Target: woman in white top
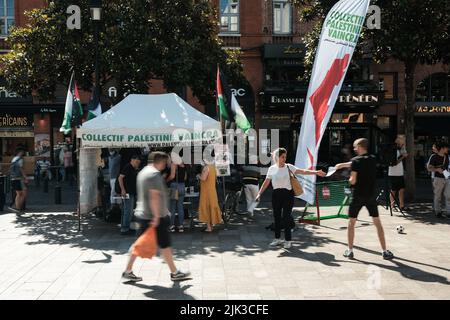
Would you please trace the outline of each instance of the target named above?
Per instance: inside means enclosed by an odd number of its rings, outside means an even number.
[[[300,169],[286,162],[287,151],[283,148],[279,148],[274,151],[273,154],[275,164],[270,167],[265,180],[255,200],[259,201],[261,195],[271,183],[273,188],[272,201],[273,211],[275,223],[275,239],[271,242],[270,246],[277,246],[283,244],[286,249],[291,247],[291,229],[286,227],[284,231],[285,235],[285,242],[280,239],[281,233],[281,222],[283,221],[285,226],[288,226],[291,219],[291,215],[294,202],[294,195],[290,180],[289,170],[294,174],[313,175],[315,174],[322,177],[327,174],[323,171]]]

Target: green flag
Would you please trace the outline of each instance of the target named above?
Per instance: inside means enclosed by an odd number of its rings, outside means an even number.
[[[64,117],[62,125],[59,131],[65,134],[70,133],[73,126],[77,126],[81,125],[81,120],[83,115],[83,111],[78,90],[76,83],[74,79],[74,73],[72,73],[70,81],[66,99]]]
[[[88,113],[87,120],[90,120],[102,114],[102,110],[100,102],[97,88],[95,88],[88,107]]]
[[[251,127],[251,126],[242,109],[228,86],[225,76],[221,73],[219,67],[217,69],[217,101],[221,118],[230,122],[230,123],[235,122],[237,127],[242,129],[246,134]]]

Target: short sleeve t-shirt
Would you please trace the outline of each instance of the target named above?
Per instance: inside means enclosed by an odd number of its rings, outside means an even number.
[[[169,214],[168,207],[168,197],[167,192],[166,185],[163,180],[161,173],[157,169],[152,166],[146,166],[141,170],[137,176],[137,200],[135,212],[135,216],[140,219],[147,220],[151,220],[153,214],[151,211],[149,204],[149,190],[155,190],[159,191],[161,195],[160,204],[160,213],[161,219]]]
[[[23,158],[17,156],[13,158],[11,162],[11,168],[10,173],[11,179],[15,179],[15,180],[23,178],[22,177],[22,173],[20,169],[23,168],[24,163]]]
[[[445,156],[446,157],[443,157],[437,154],[433,154],[430,158],[428,164],[434,167],[435,168],[440,168],[444,170],[448,168],[449,166],[449,157]],[[442,174],[438,172],[432,172],[432,177],[435,178],[444,178],[446,177]]]
[[[394,166],[389,166],[388,173],[389,176],[402,176],[404,175],[404,171],[403,162],[401,162]],[[398,159],[402,156],[406,154],[407,154],[406,148],[404,147],[402,147],[402,148],[396,151],[396,159]]]
[[[125,189],[128,193],[132,195],[136,195],[136,183],[138,171],[129,163],[121,170],[120,174],[125,176],[124,179],[124,183]]]
[[[365,154],[352,158],[351,171],[357,172],[357,176],[356,183],[354,186],[354,192],[353,194],[354,198],[362,197],[369,198],[376,197],[376,159],[373,155]]]
[[[290,169],[293,174],[294,172],[299,169],[293,165],[287,163],[284,167],[280,167],[276,164],[275,164],[268,168],[267,177],[269,179],[271,179],[273,189],[285,189],[292,190],[288,168]]]

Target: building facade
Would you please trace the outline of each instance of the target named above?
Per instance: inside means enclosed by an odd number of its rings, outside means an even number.
[[[232,88],[244,111],[256,129],[280,129],[280,143],[289,150],[289,161],[293,161],[309,82],[303,80],[305,49],[302,39],[313,27],[313,23],[301,23],[296,8],[287,0],[210,0],[217,9],[218,32],[224,47],[239,50],[248,87]],[[391,60],[383,64],[375,64],[368,58],[352,61],[330,122],[319,151],[319,161],[333,163],[342,159],[343,153],[355,138],[366,137],[370,139],[376,153],[379,146],[391,142],[396,133],[404,130],[405,89],[404,68],[401,63]],[[31,157],[53,157],[53,153],[45,151],[42,145],[49,144],[52,151],[65,138],[58,132],[62,121],[66,89],[61,87],[55,100],[50,102],[40,102],[31,94],[25,98],[7,90],[4,81],[0,76],[0,137],[1,155],[8,157],[16,144],[25,145]],[[449,135],[446,125],[450,119],[450,67],[438,64],[431,66],[418,66],[416,73],[417,103],[416,108],[416,155],[425,157],[430,153],[432,141],[440,137]],[[10,25],[24,26],[26,22],[24,11],[47,5],[45,0],[0,0],[0,54],[9,51],[4,41]],[[216,117],[216,106],[202,106],[187,87],[184,94],[187,101],[206,114]],[[151,93],[165,93],[164,85],[159,81],[152,81]],[[112,86],[105,88],[104,94],[112,96],[118,91]],[[82,93],[82,103],[87,104],[90,93]],[[270,146],[270,136],[260,147]],[[26,121],[14,121],[14,119],[26,119]]]
[[[220,35],[225,47],[241,49],[245,75],[251,85],[255,100],[255,128],[280,129],[280,141],[290,152],[290,162],[294,159],[306,96],[308,83],[300,80],[304,71],[303,64],[305,53],[302,37],[312,29],[312,23],[301,23],[296,9],[288,0],[213,0],[219,11]],[[356,137],[368,137],[373,147],[371,152],[379,152],[380,147],[393,141],[396,134],[404,132],[406,96],[404,65],[398,61],[390,60],[383,64],[376,64],[367,58],[352,61],[348,71],[332,117],[324,136],[319,153],[319,161],[330,163],[341,161],[347,148]],[[450,133],[445,125],[450,119],[450,77],[448,65],[437,64],[432,66],[422,65],[417,68],[415,78],[416,92],[416,147],[413,154],[419,159],[427,157],[431,151],[431,145],[437,139],[448,138]],[[419,165],[419,171],[425,167]]]

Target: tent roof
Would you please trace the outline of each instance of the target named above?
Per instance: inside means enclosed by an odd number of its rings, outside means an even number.
[[[111,141],[116,146],[120,147],[124,146],[133,147],[151,145],[155,138],[149,138],[148,135],[161,134],[171,134],[176,130],[184,132],[193,132],[220,131],[220,123],[197,110],[177,95],[173,93],[166,94],[130,94],[126,98],[106,112],[95,118],[84,123],[77,133],[78,137],[82,137],[82,142],[84,146],[97,147],[112,146]],[[104,144],[100,141],[90,142],[85,139],[87,134],[95,135],[94,140],[106,140]],[[138,135],[143,137],[135,138],[140,141],[130,141],[129,135]],[[114,137],[111,135],[124,135],[124,138]]]
[[[81,129],[115,129],[120,128],[159,129],[163,127],[185,128],[189,130],[193,130],[194,121],[201,121],[204,127],[219,126],[218,122],[197,110],[173,92],[167,94],[131,94],[111,109],[98,117],[84,123]]]

